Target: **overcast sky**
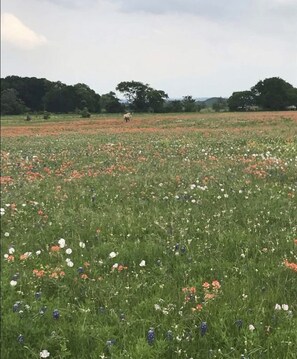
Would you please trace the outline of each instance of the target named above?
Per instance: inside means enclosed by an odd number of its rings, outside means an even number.
[[[275,76],[280,77],[297,87],[297,0],[24,0],[1,0],[1,77],[11,75],[43,77],[53,81],[61,81],[67,84],[85,83],[100,94],[115,90],[116,85],[122,81],[139,81],[150,84],[154,88],[166,91],[171,98],[190,95],[194,97],[229,96],[235,91],[248,90],[260,80]]]

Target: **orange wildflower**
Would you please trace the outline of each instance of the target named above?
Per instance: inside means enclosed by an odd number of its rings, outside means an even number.
[[[220,283],[218,282],[220,281],[215,280],[213,282],[212,280],[212,285],[214,289],[220,289],[221,287]]]
[[[210,288],[210,284],[207,282],[205,282],[202,284],[203,288],[207,289]]]
[[[206,293],[204,297],[205,300],[208,301],[206,300],[210,300],[214,298],[215,298],[215,294],[213,293]]]
[[[33,271],[33,275],[34,273],[36,277],[40,278],[44,276],[45,272],[46,271],[42,270],[34,269]]]
[[[14,260],[15,259],[13,255],[9,255],[7,258],[8,263],[9,262],[13,262]]]
[[[86,274],[81,274],[80,278],[81,277],[83,279],[88,279],[88,275]]]
[[[59,252],[60,250],[60,246],[56,245],[53,245],[50,249],[51,252]]]
[[[38,211],[38,215],[42,216],[44,213],[40,208]]]
[[[203,307],[202,304],[197,304],[196,306],[196,310],[201,311]]]
[[[296,272],[297,272],[297,263],[289,262],[286,260],[285,259],[284,264],[285,266],[290,269]]]
[[[20,256],[20,260],[26,260],[28,258],[28,254],[26,253],[21,255]]]

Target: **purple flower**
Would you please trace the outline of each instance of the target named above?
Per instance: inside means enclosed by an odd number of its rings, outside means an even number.
[[[149,345],[153,345],[153,344],[155,340],[155,333],[153,328],[150,328],[147,334],[147,340]]]
[[[59,319],[60,315],[59,311],[56,309],[53,311],[53,318],[55,319]]]
[[[200,331],[202,336],[204,336],[206,334],[207,330],[207,324],[206,322],[202,322],[200,326]]]

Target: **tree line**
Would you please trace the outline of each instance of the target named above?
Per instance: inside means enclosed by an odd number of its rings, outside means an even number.
[[[245,111],[254,109],[281,110],[291,107],[297,106],[297,89],[282,79],[276,77],[259,81],[250,91],[234,92],[229,99],[221,98],[214,98],[204,101],[198,101],[188,94],[181,99],[169,99],[168,94],[161,90],[154,89],[148,84],[136,81],[125,81],[118,84],[115,90],[123,95],[126,101],[121,101],[113,91],[100,95],[85,84],[81,83],[73,85],[67,85],[59,81],[53,82],[44,78],[9,76],[1,80],[1,115],[10,115],[28,113],[80,113],[85,117],[89,117],[90,113],[118,113],[126,111],[139,112],[198,112],[207,106],[216,111]]]

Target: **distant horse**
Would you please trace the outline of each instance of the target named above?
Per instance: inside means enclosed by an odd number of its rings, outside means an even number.
[[[124,114],[123,118],[125,122],[127,122],[131,120],[132,118],[132,114],[131,113],[127,113],[125,114]]]

